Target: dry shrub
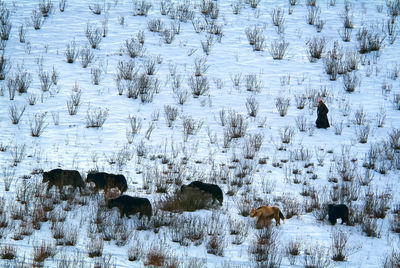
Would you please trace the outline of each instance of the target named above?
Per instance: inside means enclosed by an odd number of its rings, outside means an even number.
[[[24,237],[21,230],[16,230],[18,231],[15,231],[12,237],[13,240],[18,241],[24,239]]]
[[[239,211],[239,215],[243,216],[244,217],[248,217],[251,209],[254,207],[255,207],[252,201],[251,202],[251,198],[247,196],[243,196],[240,200],[238,206]]]
[[[366,216],[361,224],[362,231],[366,234],[367,237],[381,237],[381,230],[382,226],[378,227],[378,224],[377,219],[371,218],[370,218],[367,216]]]
[[[207,219],[205,222],[205,227],[207,234],[211,236],[214,235],[218,235],[220,236],[224,234],[223,230],[226,222],[222,220],[221,215],[220,213],[216,211],[212,211],[212,214]]]
[[[310,245],[308,249],[305,251],[303,263],[305,268],[315,268],[330,267],[330,263],[329,252],[327,249],[322,246],[318,244],[314,244],[316,245]]]
[[[43,210],[43,207],[39,204],[35,204],[33,209],[32,216],[32,221],[34,229],[39,230],[40,228],[40,223],[48,221],[47,213]]]
[[[165,199],[161,201],[161,209],[172,212],[176,212],[189,211],[193,212],[199,209],[208,209],[212,207],[212,198],[211,194],[206,193],[196,188],[188,187],[183,191],[176,191],[175,195],[166,197]]]
[[[178,198],[177,199],[175,195],[169,195],[164,197],[162,198],[164,199],[160,200],[160,209],[161,209],[165,211],[173,212],[177,213],[181,213],[182,211],[180,208]]]
[[[281,117],[284,117],[287,113],[287,111],[290,106],[290,98],[278,97],[275,100],[275,104],[278,111]]]
[[[391,202],[392,196],[389,189],[388,189],[383,192],[379,192],[377,189],[374,193],[371,189],[370,191],[366,194],[364,204],[364,213],[370,217],[384,219],[386,216],[386,211],[390,208],[389,203]]]
[[[134,240],[136,243],[130,247],[129,246],[127,254],[128,256],[128,260],[131,261],[135,261],[139,260],[142,254],[142,250],[143,250],[140,242],[138,242],[135,240]]]
[[[45,259],[49,258],[50,257],[54,257],[57,252],[57,250],[56,245],[49,242],[44,241],[40,244],[42,245],[37,245],[33,247],[33,251],[34,255],[33,260],[35,263],[43,263]]]
[[[390,145],[392,149],[396,150],[400,150],[400,129],[397,129],[393,128],[391,133],[390,133],[388,138],[389,142]],[[399,99],[400,100],[400,96]],[[400,101],[398,102],[400,103]],[[399,107],[400,109],[400,106]]]
[[[279,131],[280,137],[282,144],[289,144],[293,139],[296,133],[294,128],[290,126],[283,126]],[[281,147],[284,148],[284,146]]]
[[[86,118],[86,127],[89,128],[98,128],[102,127],[106,120],[108,116],[108,110],[107,108],[97,107],[93,108],[89,106],[87,111]]]
[[[185,217],[179,216],[175,218],[170,227],[171,237],[173,242],[178,243],[182,246],[189,246],[191,245],[198,246],[202,244],[204,240],[206,234],[213,235],[219,235],[221,234],[214,229],[217,228],[221,228],[218,217],[216,219],[213,215],[210,221],[204,219],[198,215],[194,214],[189,214]]]
[[[349,238],[347,233],[339,229],[338,230],[334,230],[332,234],[332,254],[333,252],[332,260],[337,261],[345,261],[348,256],[349,252],[347,245],[346,247]]]
[[[159,266],[164,266],[164,262],[166,261],[166,257],[163,253],[163,252],[156,249],[151,249],[147,254],[146,266],[156,266],[161,267]]]
[[[353,226],[356,224],[360,224],[362,223],[365,216],[364,217],[363,207],[360,205],[354,205],[352,202],[349,207],[349,217],[348,224],[349,226]]]
[[[208,240],[205,246],[206,246],[207,253],[212,254],[218,256],[224,256],[224,250],[226,246],[226,244],[224,240],[224,236],[222,235],[211,235]]]
[[[207,266],[207,261],[206,259],[202,259],[194,257],[190,257],[185,263],[186,266],[184,267],[191,268],[206,268]]]
[[[301,204],[296,198],[289,195],[286,195],[282,198],[283,212],[287,220],[293,217],[294,216],[299,216],[302,211]]]
[[[133,228],[131,225],[132,222],[119,217],[119,213],[115,210],[111,212],[107,211],[104,206],[98,208],[96,213],[90,221],[89,231],[92,233],[90,234],[96,236],[96,233],[101,233],[102,239],[105,241],[109,241],[114,239],[117,246],[125,244],[127,239],[131,236]]]
[[[155,192],[158,193],[168,193],[171,181],[169,177],[173,177],[170,175],[172,175],[170,170],[166,170],[168,171],[163,171],[163,175],[157,176],[155,180],[154,179]],[[165,174],[166,173],[168,174]]]
[[[229,227],[230,233],[233,237],[232,238],[232,244],[238,245],[242,244],[247,237],[249,233],[249,225],[244,222],[245,221],[234,219],[230,217],[229,220]]]
[[[57,256],[57,260],[55,260],[55,263],[57,267],[71,268],[74,267],[85,267],[85,264],[87,264],[87,262],[86,258],[82,252],[83,251],[77,251],[73,253],[69,251],[68,251]],[[22,268],[24,266],[18,266]]]
[[[4,213],[3,213],[1,214],[0,215],[0,227],[1,229],[5,228],[9,226],[10,221],[8,217],[9,216]],[[1,235],[0,237],[1,239]]]
[[[136,226],[136,230],[150,230],[152,226],[151,227],[151,223],[150,220],[146,217],[141,217],[143,218],[139,219],[138,224]],[[156,229],[155,231],[157,231]]]
[[[326,204],[322,204],[320,207],[316,208],[313,209],[312,214],[318,221],[323,221],[327,215],[328,213],[327,206]]]
[[[151,223],[153,227],[155,232],[161,227],[164,226],[170,226],[175,220],[175,214],[172,213],[167,211],[161,210],[158,206],[156,207],[153,206],[153,215],[151,219]]]
[[[226,118],[226,125],[227,125],[225,129],[227,134],[230,139],[230,140],[242,137],[244,137],[247,131],[248,127],[248,123],[244,115],[241,114],[233,110],[229,110],[229,112]]]
[[[350,148],[346,148],[342,147],[342,151],[340,156],[338,156],[335,160],[335,166],[337,174],[339,175],[342,181],[347,181],[345,182],[353,181],[357,174],[357,166],[355,162],[351,161],[350,157]]]
[[[16,231],[22,236],[30,236],[33,232],[34,231],[33,226],[31,221],[27,219],[23,219],[20,223],[19,225],[19,229]]]
[[[98,257],[102,256],[103,252],[104,243],[102,238],[99,236],[97,237],[92,237],[88,242],[87,247],[88,257],[92,258],[94,257]]]
[[[2,245],[4,246],[0,246],[0,255],[1,259],[11,260],[16,258],[17,252],[17,248],[11,245]]]
[[[108,254],[108,255],[102,257],[96,258],[93,264],[93,268],[113,268],[117,267],[112,261],[112,255]]]
[[[52,222],[53,223],[61,222],[65,222],[66,216],[67,218],[67,213],[59,208],[58,206],[56,209],[50,212],[49,213],[49,218]]]
[[[16,220],[22,220],[25,214],[25,211],[24,206],[17,203],[12,203],[10,204],[9,205],[9,210],[11,218],[11,219]]]
[[[28,219],[25,219],[21,221],[19,225],[19,230],[17,230],[17,234],[19,232],[20,235],[23,236],[28,236],[32,235],[33,231],[34,231],[32,221]]]
[[[323,52],[326,45],[327,41],[325,37],[320,38],[316,37],[312,38],[314,39],[311,39],[306,43],[308,47],[307,51],[309,55],[308,55],[310,62],[315,62],[322,57]]]
[[[115,231],[116,239],[115,243],[118,247],[125,246],[130,240],[133,234],[133,227],[128,224],[121,224],[116,226]]]
[[[400,204],[396,204],[398,205],[394,205],[394,206],[392,209],[393,214],[390,216],[389,221],[391,230],[396,233],[400,233]]]
[[[285,248],[286,253],[288,258],[291,265],[295,265],[297,256],[300,256],[302,241],[298,239],[293,240],[293,239],[289,241]]]
[[[197,246],[201,245],[204,239],[205,233],[206,235],[206,231],[205,229],[206,223],[201,217],[197,216],[193,216],[185,218],[184,219],[184,220],[180,222],[180,227],[184,226],[187,227],[183,229],[183,244],[188,243],[184,241],[188,241],[193,242],[194,245]],[[173,227],[178,228],[179,225],[176,225]],[[178,231],[182,232],[182,229],[178,230]]]
[[[391,230],[396,233],[400,233],[400,214],[393,214],[390,218],[389,220],[390,224]]]
[[[146,259],[144,262],[144,266],[170,268],[177,267],[179,266],[176,258],[172,253],[165,249],[160,246],[152,246],[154,247],[150,248],[146,254]]]
[[[4,213],[5,207],[5,199],[4,197],[0,197],[0,215]]]
[[[253,241],[249,246],[249,250],[250,258],[254,260],[257,264],[257,266],[264,267],[279,267],[282,260],[282,256],[279,250],[279,244],[277,240],[278,236],[278,231],[270,224],[265,228],[257,231],[256,237]]]
[[[66,230],[64,240],[64,245],[67,246],[75,246],[77,242],[78,234],[78,228],[76,227],[71,227],[71,226]]]
[[[290,43],[286,42],[284,38],[279,38],[281,39],[276,39],[271,42],[269,48],[269,52],[271,56],[274,60],[281,60],[285,57],[289,44]]]
[[[166,262],[165,267],[170,268],[176,268],[180,267],[179,262],[177,257],[173,256],[169,256],[169,257]]]
[[[313,197],[315,198],[316,191],[314,187],[310,185],[304,185],[303,183],[302,189],[300,193],[303,197],[308,197],[306,196]],[[292,171],[296,174],[296,172],[301,172],[300,170],[296,169]]]
[[[381,267],[386,268],[396,268],[400,267],[400,253],[393,250],[384,260]]]
[[[16,200],[22,204],[27,205],[32,199],[32,193],[28,184],[27,185],[27,180],[24,179],[21,184],[18,184],[16,188]],[[5,183],[6,185],[6,180]],[[7,189],[6,190],[7,192]]]
[[[56,240],[56,244],[59,245],[63,245],[64,241],[63,240],[65,236],[65,230],[64,223],[60,222],[57,222],[52,224],[51,231],[53,238]]]

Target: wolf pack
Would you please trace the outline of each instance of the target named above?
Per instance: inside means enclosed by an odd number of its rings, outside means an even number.
[[[94,192],[104,191],[104,196],[112,191],[117,191],[118,197],[108,199],[106,205],[109,210],[115,207],[119,210],[121,218],[125,216],[130,219],[130,215],[138,215],[139,220],[145,215],[149,221],[153,213],[152,206],[148,198],[136,197],[124,194],[128,189],[127,181],[124,175],[120,174],[112,174],[104,172],[89,172],[85,182],[79,172],[75,170],[54,169],[47,172],[43,172],[43,183],[47,183],[47,192],[54,186],[61,192],[64,186],[68,186],[75,190],[78,188],[81,193],[87,186],[87,184],[94,185]],[[261,206],[255,209],[251,209],[249,215],[257,218],[256,229],[262,229],[270,225],[272,219],[275,219],[276,225],[280,225],[280,220],[285,220],[285,216],[278,206]],[[223,205],[223,193],[221,189],[218,185],[199,181],[193,181],[187,185],[182,185],[180,189],[181,193],[194,189],[205,194],[204,197],[209,197],[212,204]],[[349,224],[349,208],[344,204],[328,204],[326,208],[328,220],[332,225],[336,225],[337,219],[341,219],[341,223]]]

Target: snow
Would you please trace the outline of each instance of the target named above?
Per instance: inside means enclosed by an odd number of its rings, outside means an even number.
[[[326,0],[317,1],[326,24],[319,34],[314,26],[306,24],[306,1],[300,1],[289,16],[287,1],[261,1],[256,10],[244,3],[240,14],[234,15],[232,11],[234,0],[214,1],[219,7],[218,25],[222,25],[223,35],[219,43],[216,37],[208,57],[202,50],[201,43],[206,37],[206,32],[195,33],[191,22],[180,23],[181,31],[171,44],[165,44],[161,36],[148,30],[147,24],[150,19],[160,18],[166,27],[170,27],[171,19],[160,14],[160,1],[153,1],[148,16],[132,16],[132,1],[123,0],[105,1],[108,11],[108,33],[101,41],[98,49],[92,49],[97,59],[86,68],[82,68],[78,58],[73,64],[67,63],[64,55],[66,44],[74,40],[80,49],[88,42],[85,33],[87,23],[101,27],[105,14],[96,15],[91,12],[87,1],[67,0],[65,12],[59,12],[58,2],[53,2],[53,10],[39,31],[33,29],[30,18],[32,10],[38,8],[38,1],[2,1],[11,12],[12,30],[3,55],[10,60],[12,67],[6,80],[0,82],[4,90],[0,100],[0,144],[8,149],[0,153],[0,165],[3,175],[14,174],[14,180],[9,191],[5,191],[5,180],[0,180],[0,195],[6,199],[6,208],[14,204],[24,176],[37,169],[47,170],[58,168],[79,170],[83,176],[93,169],[126,175],[129,188],[126,194],[149,198],[153,205],[166,194],[156,193],[154,186],[149,190],[143,190],[144,176],[154,168],[164,170],[168,167],[150,157],[164,155],[177,165],[184,156],[190,156],[183,175],[192,180],[203,177],[214,184],[212,172],[236,164],[231,161],[236,157],[256,168],[244,180],[251,183],[243,186],[234,197],[225,195],[222,208],[185,213],[176,217],[195,215],[208,220],[214,212],[221,218],[225,247],[223,258],[206,252],[207,234],[201,246],[182,246],[171,241],[169,227],[161,227],[158,233],[151,230],[136,231],[126,246],[117,247],[113,241],[104,243],[103,256],[111,256],[110,263],[118,267],[143,267],[146,258],[133,262],[128,261],[126,250],[137,243],[143,244],[143,250],[159,245],[186,267],[192,258],[206,262],[208,267],[255,267],[248,250],[256,235],[255,219],[239,215],[239,207],[243,198],[250,198],[252,207],[270,202],[282,207],[282,197],[290,195],[303,205],[305,198],[300,195],[302,184],[294,184],[291,172],[295,167],[303,170],[300,180],[307,181],[326,202],[333,184],[328,181],[335,160],[343,153],[356,160],[359,174],[364,174],[363,160],[371,145],[386,140],[392,129],[400,127],[400,117],[392,102],[394,95],[400,93],[399,80],[390,79],[389,74],[399,62],[399,41],[390,44],[387,36],[379,57],[374,57],[374,53],[364,54],[366,65],[359,64],[357,72],[362,82],[354,93],[345,93],[341,76],[333,82],[325,72],[322,58],[311,64],[308,59],[306,42],[312,37],[325,37],[327,41],[325,52],[332,49],[335,39],[345,50],[356,51],[358,30],[363,25],[382,25],[389,18],[385,1],[350,1],[354,26],[351,42],[342,42],[337,30],[342,27],[343,1],[337,1],[334,7]],[[377,238],[366,237],[360,226],[330,225],[328,221],[317,221],[313,215],[304,211],[277,227],[283,267],[292,267],[284,251],[289,240],[300,239],[304,245],[294,267],[302,267],[305,248],[317,245],[330,250],[333,233],[339,229],[349,235],[348,247],[354,250],[344,262],[330,262],[335,267],[379,267],[389,253],[399,251],[399,236],[390,230],[389,218],[393,211],[389,210],[385,219],[377,220],[382,234]],[[140,29],[145,32],[144,55],[133,60],[140,71],[146,57],[162,58],[161,64],[157,64],[155,77],[159,80],[159,89],[152,102],[146,103],[118,94],[115,80],[118,62],[131,59],[126,53],[121,53],[124,42],[137,34]],[[66,223],[79,229],[78,243],[75,247],[57,246],[58,252],[53,258],[46,259],[45,266],[54,267],[65,256],[71,258],[78,253],[87,265],[93,265],[96,260],[87,257],[88,228],[89,220],[96,212],[96,199],[92,196],[87,206],[74,206],[68,214]],[[244,138],[235,139],[229,148],[223,148],[224,131],[219,118],[222,109],[235,111],[245,116],[249,134],[263,134],[264,141],[254,160],[243,160]],[[336,135],[333,127],[300,133],[296,126],[296,117],[304,115],[308,124],[313,125],[316,118],[316,107],[313,101],[302,110],[296,108],[295,95],[318,91],[324,86],[329,94],[324,99],[330,111],[328,115],[332,126],[343,121],[344,127],[341,135]],[[204,76],[208,78],[210,89],[207,95],[195,98],[190,95],[183,105],[178,104],[172,90],[171,67],[176,66],[177,74],[182,76],[182,88],[190,91],[187,79],[194,74],[194,60],[205,56],[209,67]],[[18,262],[25,256],[28,263],[32,261],[33,247],[43,241],[54,241],[50,230],[51,222],[45,222],[39,230],[19,241],[11,239],[16,228],[10,226],[0,245],[10,244],[18,248]],[[399,171],[394,167],[384,175],[375,172],[371,187],[360,186],[360,199],[353,203],[361,205],[368,189],[380,192],[389,189],[392,196],[390,209],[400,202]],[[284,10],[285,23],[283,37],[289,44],[287,55],[281,60],[273,60],[268,50],[271,42],[280,37],[272,23],[270,14],[277,6]],[[17,65],[23,65],[33,78],[27,93],[16,94],[14,100],[9,99],[7,82],[17,70]],[[357,141],[354,113],[362,108],[372,129],[367,144],[362,144]],[[254,51],[246,38],[245,29],[256,25],[263,28],[266,46],[265,51]],[[313,172],[319,177],[315,180],[308,179],[303,161],[291,161],[291,152],[297,148],[307,148],[312,155]],[[234,246],[229,230],[229,219],[236,219],[249,226],[249,233],[243,244]],[[101,128],[86,128],[86,113],[89,107],[108,109],[109,115]],[[59,82],[48,92],[42,93],[38,73],[41,59],[44,71],[51,71],[53,67],[59,73]],[[183,114],[204,122],[199,132],[184,142],[182,120]],[[45,129],[39,137],[31,137],[30,128],[35,113],[47,112]],[[75,84],[83,91],[77,115],[69,115],[66,107]],[[142,128],[129,145],[126,136],[129,115],[141,118]],[[245,75],[256,74],[264,86],[260,92],[248,92],[245,87]],[[280,130],[287,125],[296,130],[293,141],[280,151]],[[177,107],[180,115],[171,128],[167,126],[163,111],[166,105]],[[110,165],[107,160],[124,149],[133,157],[120,168],[115,164]],[[18,125],[12,125],[9,117],[9,106],[27,107]],[[275,106],[276,97],[291,98],[287,116],[281,117]],[[260,105],[256,119],[247,116],[246,99],[252,95]],[[23,160],[14,167],[11,152],[26,145]],[[91,82],[92,67],[99,67],[104,71],[99,86]],[[387,117],[383,127],[377,127],[376,117],[383,108]],[[21,24],[27,29],[26,43],[20,43],[18,33]],[[148,150],[145,157],[136,156],[136,150],[142,142]],[[316,154],[318,150],[327,152],[323,166],[319,166]],[[191,6],[197,19],[203,17],[199,11],[199,1],[192,1]],[[233,87],[233,76],[242,74],[240,89]],[[271,193],[265,193],[262,186],[266,181],[275,184]],[[28,105],[28,94],[36,94],[38,100],[35,105]],[[151,122],[156,125],[148,140],[145,135]],[[41,182],[41,174],[29,177],[29,183]],[[390,93],[382,94],[383,83],[393,86]],[[342,110],[345,105],[350,105],[350,116],[343,116]],[[217,143],[210,143],[208,132],[217,136]],[[136,225],[136,218],[124,219],[125,224]],[[290,159],[280,167],[273,167],[272,163]],[[59,125],[53,123],[52,114],[59,114]],[[267,157],[267,165],[258,164],[258,158]],[[217,181],[225,193],[231,188],[227,185]],[[152,116],[159,111],[159,121],[153,121]],[[266,117],[266,123],[262,128],[257,125]],[[170,195],[179,186],[169,188]],[[378,5],[383,5],[383,12],[378,12]],[[123,16],[125,22],[122,26],[119,21]],[[0,260],[2,266],[9,261]],[[217,79],[223,86],[217,87]],[[284,83],[290,76],[290,83]]]

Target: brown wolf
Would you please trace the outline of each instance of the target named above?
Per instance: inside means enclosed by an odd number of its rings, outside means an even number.
[[[280,219],[284,220],[285,218],[281,211],[280,211],[279,207],[275,206],[262,206],[256,209],[252,209],[250,212],[250,217],[256,217],[258,218],[257,223],[257,228],[263,228],[266,226],[267,222],[274,218],[276,222],[276,226],[280,224]]]
[[[68,185],[72,186],[74,190],[78,187],[81,192],[82,188],[86,187],[85,183],[82,178],[79,172],[75,170],[70,170],[54,169],[48,172],[43,172],[43,180],[42,178],[43,183],[48,183],[47,186],[47,192],[53,186],[59,187],[58,188],[60,193],[64,185],[65,186]]]

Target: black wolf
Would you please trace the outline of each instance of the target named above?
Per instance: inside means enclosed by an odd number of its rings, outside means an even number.
[[[338,218],[341,218],[342,220],[342,225],[345,221],[347,225],[348,224],[349,218],[349,210],[347,206],[343,204],[337,204],[339,205],[333,204],[328,204],[328,219],[332,225],[335,225]]]
[[[100,188],[106,192],[110,189],[115,187],[119,189],[121,195],[128,189],[127,182],[124,176],[123,175],[119,175],[111,174],[103,172],[98,172],[94,173],[89,173],[86,180],[89,184],[89,182],[93,182],[95,185],[95,191],[98,192]]]
[[[213,203],[217,200],[219,201],[220,205],[222,205],[223,201],[223,193],[221,189],[218,185],[214,184],[205,183],[198,181],[193,181],[188,185],[184,185],[181,187],[181,191],[185,191],[183,190],[187,187],[196,188],[204,192],[212,195]]]
[[[148,217],[149,221],[152,215],[152,207],[150,201],[146,198],[134,197],[126,195],[122,195],[114,199],[109,200],[107,203],[107,207],[110,208],[116,207],[119,209],[121,219],[125,214],[130,219],[129,215],[133,215],[137,213],[139,213],[139,220],[144,215]]]

